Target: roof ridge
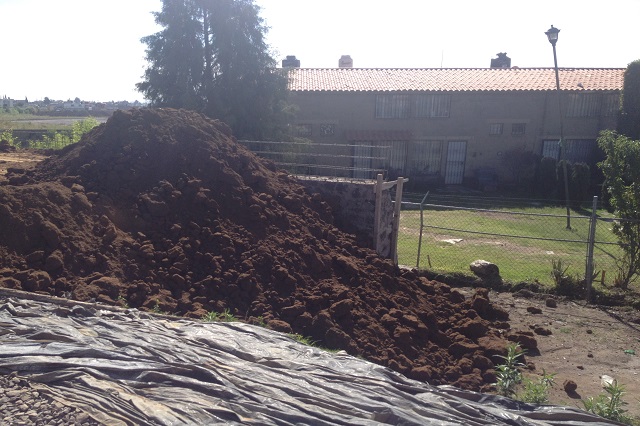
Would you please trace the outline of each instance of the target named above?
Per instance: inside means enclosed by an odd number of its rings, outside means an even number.
[[[301,67],[289,68],[289,70],[329,70],[344,71],[367,70],[488,70],[493,71],[516,70],[554,70],[554,67],[523,67],[513,66],[509,68],[472,67],[446,67],[442,68],[438,67],[322,67],[318,68],[310,67]],[[624,70],[627,68],[621,67],[558,67],[559,70]]]

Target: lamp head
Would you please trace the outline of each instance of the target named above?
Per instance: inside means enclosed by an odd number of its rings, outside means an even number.
[[[558,39],[558,33],[561,31],[552,25],[551,24],[551,28],[545,32],[547,36],[550,43],[551,43],[554,47]]]

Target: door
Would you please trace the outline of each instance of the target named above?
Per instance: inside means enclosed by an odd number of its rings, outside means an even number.
[[[447,149],[447,156],[445,172],[445,184],[462,184],[464,175],[466,152],[466,141],[449,141]]]

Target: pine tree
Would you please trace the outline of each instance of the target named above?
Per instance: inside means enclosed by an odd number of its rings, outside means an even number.
[[[143,42],[147,44],[147,58],[149,65],[144,74],[144,80],[136,86],[154,106],[164,106],[197,110],[227,123],[239,138],[267,139],[279,136],[286,122],[286,76],[276,70],[275,61],[270,55],[265,40],[266,28],[253,0],[163,0],[162,10],[155,13],[156,22],[164,28],[160,32],[143,38]]]
[[[617,128],[618,133],[622,134],[633,140],[640,140],[640,59],[630,63],[625,71],[622,99],[622,105]]]

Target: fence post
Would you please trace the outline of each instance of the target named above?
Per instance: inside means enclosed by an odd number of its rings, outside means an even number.
[[[404,182],[409,180],[402,177],[398,177],[396,184],[396,193],[394,209],[393,225],[391,247],[391,254],[393,257],[394,264],[398,266],[398,245],[399,227],[402,198],[403,186]]]
[[[420,258],[421,252],[421,248],[423,232],[423,205],[426,199],[429,194],[429,192],[427,192],[423,198],[420,204],[420,229],[419,234],[418,249],[417,254],[416,269],[419,269]]]
[[[590,224],[587,248],[586,271],[585,270],[586,292],[586,300],[589,304],[591,302],[591,298],[593,274],[594,265],[593,258],[595,240],[595,236],[597,220],[597,205],[598,197],[594,195],[593,199],[592,212],[590,220]]]
[[[379,245],[379,241],[380,237],[379,233],[381,216],[382,197],[383,183],[383,175],[378,173],[377,177],[377,181],[375,187],[375,200],[374,223],[374,236],[373,240],[374,250],[378,251]]]

